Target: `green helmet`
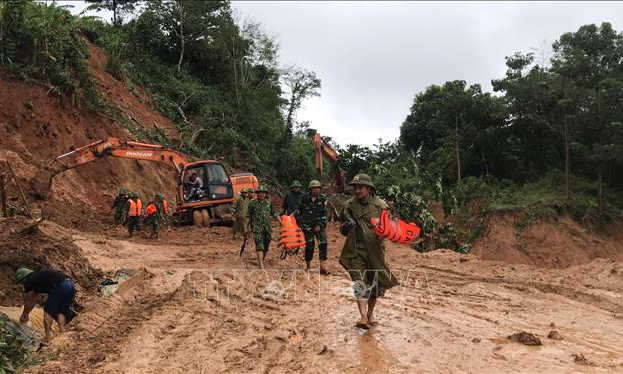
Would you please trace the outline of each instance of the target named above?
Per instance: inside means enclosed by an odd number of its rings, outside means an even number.
[[[301,188],[302,186],[302,185],[298,180],[294,180],[291,185],[291,188],[297,188],[295,187]]]
[[[162,193],[159,193],[155,194],[155,199],[163,199],[164,197]]]
[[[255,190],[256,193],[265,192],[263,193],[268,193],[268,189],[264,186],[261,186]]]
[[[362,174],[359,174],[355,175],[351,182],[350,181],[349,185],[362,185],[369,186],[373,188],[375,188],[375,186],[372,181],[372,179],[369,175],[361,173]]]
[[[138,198],[139,196],[137,192],[132,192],[130,196],[132,197],[130,198]]]
[[[316,180],[313,180],[309,182],[308,189],[310,189],[316,187],[322,187],[322,185],[320,181]]]
[[[19,268],[16,272],[14,279],[15,282],[17,283],[21,281],[34,271],[27,268]]]
[[[246,188],[242,190],[244,191],[243,192],[249,193],[253,193],[255,191],[251,188]]]

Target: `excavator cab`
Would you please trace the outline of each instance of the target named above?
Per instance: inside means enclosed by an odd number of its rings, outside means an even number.
[[[214,200],[229,199],[233,198],[233,189],[232,184],[224,167],[220,163],[212,162],[202,162],[190,163],[183,171],[182,177],[183,185],[183,197],[184,203],[191,203],[209,200]]]

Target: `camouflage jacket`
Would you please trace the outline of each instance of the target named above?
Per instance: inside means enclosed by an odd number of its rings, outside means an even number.
[[[112,205],[112,208],[114,208],[118,211],[122,211],[124,210],[127,203],[128,197],[124,195],[125,196],[117,196],[114,201]]]
[[[252,200],[249,204],[248,208],[247,217],[250,221],[251,225],[254,229],[261,228],[266,228],[270,229],[270,217],[277,218],[277,213],[271,203],[267,200],[259,201],[261,200]]]
[[[302,198],[298,210],[295,215],[297,222],[303,231],[310,231],[314,230],[315,226],[319,226],[323,229],[326,228],[327,222],[327,212],[326,203],[327,205],[326,195],[322,194],[318,195],[313,202],[310,194],[306,193]]]
[[[299,207],[301,199],[303,195],[301,192],[291,192],[285,196],[284,199],[282,207],[284,214],[289,214],[287,215],[294,213]]]
[[[246,217],[248,212],[248,209],[250,201],[249,199],[246,199],[241,196],[235,200],[235,201],[233,205],[234,216],[237,217]]]

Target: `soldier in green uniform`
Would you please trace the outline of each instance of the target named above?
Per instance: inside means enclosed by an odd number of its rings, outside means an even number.
[[[163,194],[158,192],[155,196],[155,203],[157,210],[157,214],[159,218],[164,224],[168,226],[169,231],[171,227],[170,212],[168,208],[168,203]]]
[[[291,192],[284,197],[282,209],[283,209],[282,214],[286,215],[290,215],[294,213],[298,210],[301,199],[303,195],[300,191],[301,186],[302,187],[301,183],[297,179],[291,183]]]
[[[126,213],[125,207],[126,208],[127,201],[129,197],[124,187],[119,192],[113,203],[111,207],[115,209],[114,220],[115,224],[118,224],[124,221]]]
[[[236,200],[233,205],[234,215],[235,219],[233,227],[232,239],[235,239],[236,233],[240,232],[244,235],[247,231],[248,221],[247,216],[249,201],[249,197],[250,193],[249,189],[245,188],[240,191],[240,196]]]
[[[264,270],[264,260],[270,245],[272,233],[270,219],[271,217],[276,218],[281,224],[281,219],[270,202],[267,198],[268,191],[264,186],[260,186],[256,191],[257,199],[250,202],[249,204],[247,216],[249,220],[254,237],[256,247],[256,251],[260,268]]]
[[[387,209],[388,204],[374,194],[375,187],[370,177],[365,174],[357,174],[350,183],[353,187],[355,196],[349,199],[345,204],[341,217],[343,223],[339,231],[347,237],[340,256],[340,264],[348,271],[353,283],[353,288],[361,318],[356,325],[361,328],[369,328],[373,322],[373,312],[378,297],[382,296],[386,290],[398,284],[385,262],[384,253],[384,241],[373,232],[370,218],[379,218],[383,209]]]
[[[145,212],[147,216],[146,223],[152,226],[152,233],[150,237],[153,238],[159,239],[160,226],[160,222],[165,224],[170,225],[168,217],[168,205],[162,193],[156,193],[154,199],[155,200],[148,205]]]
[[[320,266],[320,273],[324,275],[328,273],[325,266],[327,258],[327,242],[326,229],[327,221],[326,196],[321,193],[321,183],[317,180],[312,180],[308,186],[309,192],[302,197],[298,211],[294,214],[297,222],[304,233],[306,242],[305,252],[306,270],[310,271],[310,265],[313,258],[315,243],[315,239],[317,239],[319,252]]]

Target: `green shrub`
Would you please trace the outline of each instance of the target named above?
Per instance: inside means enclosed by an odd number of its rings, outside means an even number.
[[[100,99],[87,63],[89,52],[85,41],[77,31],[75,19],[67,9],[51,4],[37,3],[29,1],[5,1],[0,3],[0,20],[3,24],[4,34],[0,51],[1,58],[0,63],[15,75],[28,79],[42,81],[52,89],[70,96],[86,98],[87,102],[92,106],[99,105]]]

